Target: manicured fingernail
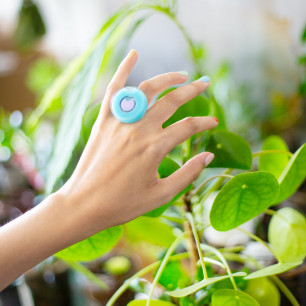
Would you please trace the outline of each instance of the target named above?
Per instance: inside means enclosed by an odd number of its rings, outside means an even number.
[[[177,72],[183,76],[187,76],[190,74],[186,71],[179,71]]]
[[[211,163],[214,158],[214,154],[212,153],[210,153],[205,159],[204,164],[205,162],[205,166],[207,166]]]
[[[219,123],[219,122],[218,118],[214,117],[210,117],[213,119],[217,122]]]
[[[205,83],[208,83],[210,80],[211,79],[207,76],[202,76],[199,80]]]
[[[127,56],[127,58],[131,58],[132,57],[136,54],[136,50],[135,49],[131,49]]]

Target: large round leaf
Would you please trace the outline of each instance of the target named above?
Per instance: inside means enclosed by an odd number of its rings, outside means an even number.
[[[273,175],[267,172],[257,171],[259,172],[253,172],[240,174],[231,179],[220,191],[214,201],[210,214],[211,225],[218,231],[225,231],[230,230],[244,223],[260,214],[274,202],[278,195],[279,187],[277,180]]]
[[[98,233],[67,248],[55,254],[55,256],[65,260],[74,261],[88,261],[96,259],[110,250],[116,245],[119,240],[121,236],[123,231],[121,226],[117,226],[115,227],[109,228]]]
[[[150,303],[151,306],[174,306],[176,305],[169,302],[160,300],[151,300]],[[147,304],[147,300],[135,300],[128,303],[127,306],[146,306]]]
[[[280,294],[277,287],[274,284],[274,283],[267,278],[260,278],[256,279],[252,279],[248,281],[248,284],[246,289],[245,292],[254,298],[260,305],[264,305],[279,306],[280,304]]]
[[[306,255],[306,220],[304,216],[293,208],[287,207],[279,210],[277,212],[272,218],[269,225],[268,236],[273,249],[281,259],[285,262],[294,262],[299,261],[304,259]]]
[[[287,263],[278,263],[264,268],[256,271],[243,278],[246,279],[252,279],[259,278],[267,276],[279,274],[289,270],[303,263],[300,260],[299,262]]]
[[[299,148],[291,158],[289,162],[280,176],[278,180],[280,185],[280,191],[279,196],[276,202],[278,203],[286,199],[296,192],[297,188],[304,182],[306,175],[306,143]]]
[[[176,162],[171,159],[167,157],[165,157],[162,161],[158,169],[158,173],[160,178],[164,178],[167,177],[173,173],[181,167],[176,163]],[[173,197],[171,201],[164,205],[145,214],[145,216],[152,217],[157,217],[161,215],[169,206],[192,187],[192,185],[189,185],[183,190],[175,196]]]
[[[205,149],[206,151],[214,153],[215,156],[213,161],[209,165],[209,167],[219,167],[228,168],[243,169],[250,170],[252,163],[252,153],[250,148],[248,144],[245,139],[238,135],[224,130],[218,130],[211,133],[209,138]]]
[[[260,305],[254,298],[247,294],[243,292],[235,290],[229,289],[222,289],[215,292],[212,297],[212,306],[260,306]]]
[[[271,173],[277,178],[279,177],[286,166],[289,160],[289,156],[286,154],[280,153],[276,153],[274,154],[266,154],[260,155],[259,160],[259,170],[263,171],[267,171]],[[268,150],[277,150],[288,151],[288,149],[287,145],[281,137],[274,135],[267,137],[264,142],[262,147],[263,151]]]

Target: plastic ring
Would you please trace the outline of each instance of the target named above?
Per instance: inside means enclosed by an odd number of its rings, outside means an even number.
[[[135,122],[139,120],[143,117],[146,112],[147,108],[147,98],[145,94],[141,90],[136,87],[124,87],[116,92],[113,96],[111,102],[111,111],[115,118],[121,122],[126,123],[131,123]]]

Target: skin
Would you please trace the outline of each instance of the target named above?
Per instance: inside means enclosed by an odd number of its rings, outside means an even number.
[[[0,228],[0,291],[29,269],[58,251],[109,227],[125,223],[168,202],[179,192],[196,179],[204,168],[213,158],[213,154],[206,152],[196,155],[168,178],[159,179],[157,170],[160,163],[170,150],[195,134],[215,127],[218,123],[214,117],[194,117],[186,118],[164,129],[162,125],[176,110],[180,106],[204,91],[210,84],[199,80],[183,86],[169,93],[150,107],[142,119],[132,124],[125,124],[116,120],[111,113],[110,104],[112,95],[125,85],[126,81],[137,60],[136,50],[131,50],[127,57],[123,60],[108,86],[99,115],[93,127],[90,138],[75,170],[71,177],[62,188],[47,197],[41,204],[4,226]],[[170,72],[142,82],[138,87],[146,94],[149,104],[154,96],[172,85],[181,84],[187,81],[188,77],[176,72]]]

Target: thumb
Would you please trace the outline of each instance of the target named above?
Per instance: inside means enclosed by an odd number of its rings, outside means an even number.
[[[163,183],[168,194],[171,193],[172,198],[173,197],[185,188],[196,179],[197,179],[200,174],[203,170],[214,158],[214,154],[209,152],[205,152],[195,156],[191,159],[179,169],[173,173],[173,174],[166,178],[162,179]]]

